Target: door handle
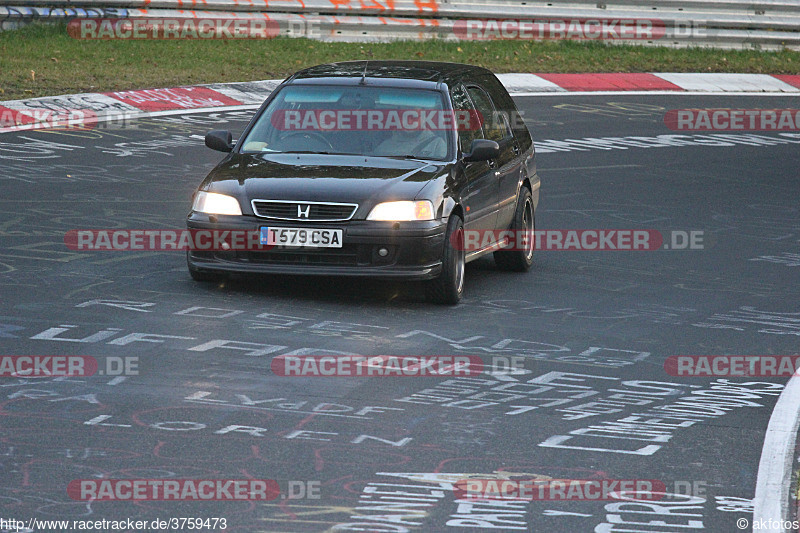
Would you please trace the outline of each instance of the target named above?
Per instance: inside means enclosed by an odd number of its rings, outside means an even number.
[[[520,149],[518,144],[514,144],[512,147],[513,151],[515,155],[519,155],[520,153]]]

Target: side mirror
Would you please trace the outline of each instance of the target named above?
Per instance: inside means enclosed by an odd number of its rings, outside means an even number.
[[[485,161],[498,158],[500,154],[500,149],[498,143],[494,141],[483,139],[477,139],[472,142],[470,153],[464,155],[462,159],[466,162],[470,162]]]
[[[208,132],[205,137],[205,146],[217,151],[226,152],[231,152],[233,148],[232,135],[230,131],[224,130],[214,130]]]

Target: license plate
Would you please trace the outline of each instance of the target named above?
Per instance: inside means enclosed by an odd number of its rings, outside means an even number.
[[[337,229],[299,228],[273,227],[260,227],[260,243],[273,246],[305,247],[324,248],[342,248],[342,240],[343,230]]]

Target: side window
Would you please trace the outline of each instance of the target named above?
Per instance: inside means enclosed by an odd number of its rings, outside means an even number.
[[[496,107],[503,112],[516,138],[520,143],[520,147],[524,150],[528,148],[532,143],[530,135],[522,115],[516,106],[513,100],[498,79],[493,74],[489,73],[481,78],[482,86],[487,89]]]
[[[482,89],[476,86],[470,86],[467,90],[481,117],[486,138],[493,141],[499,142],[510,135],[510,130],[504,121],[501,113],[496,112],[495,108],[488,94]]]
[[[497,113],[498,127],[502,130],[504,139],[513,137],[513,132],[511,127],[509,123],[508,114],[504,112]]]
[[[454,109],[458,115],[461,112],[466,112],[468,117],[474,117],[476,113],[474,107],[462,85],[455,85],[450,91],[450,94]],[[474,139],[482,138],[483,134],[479,126],[477,128],[467,126],[458,126],[459,149],[463,152],[469,152]]]

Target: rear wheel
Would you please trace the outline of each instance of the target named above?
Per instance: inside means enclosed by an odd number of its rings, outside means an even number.
[[[451,214],[447,225],[442,262],[442,271],[439,277],[428,282],[427,291],[429,299],[436,303],[454,305],[458,303],[463,295],[464,285],[465,258],[463,218],[456,214]]]
[[[521,272],[529,271],[533,260],[535,220],[533,203],[530,191],[524,185],[521,189],[511,229],[514,233],[514,249],[494,252],[495,263],[500,269]]]

